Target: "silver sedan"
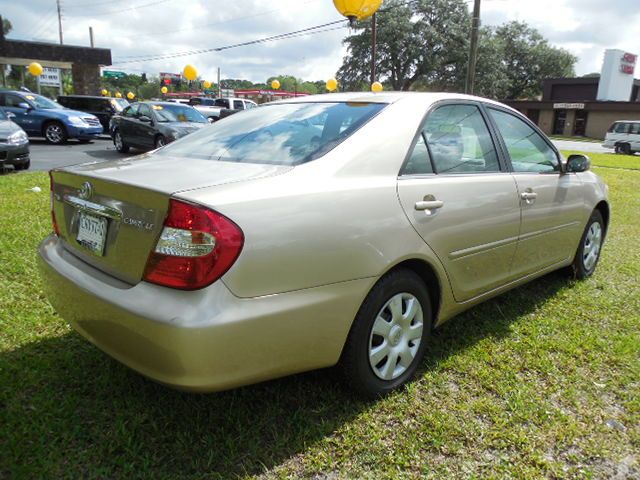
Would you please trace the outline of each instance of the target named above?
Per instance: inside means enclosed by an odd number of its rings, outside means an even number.
[[[477,97],[429,93],[347,93],[315,96],[277,102],[234,115],[149,154],[106,163],[76,166],[51,171],[53,233],[39,247],[41,269],[52,305],[82,335],[116,359],[156,381],[187,390],[206,391],[226,389],[307,370],[338,365],[350,387],[365,396],[380,396],[406,383],[417,370],[432,330],[463,310],[556,269],[567,268],[578,278],[590,277],[596,267],[609,222],[607,187],[589,168],[589,158],[578,154],[564,159],[549,140],[524,116],[504,105]]]

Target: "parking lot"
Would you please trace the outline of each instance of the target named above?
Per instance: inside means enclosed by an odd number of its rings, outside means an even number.
[[[81,143],[76,140],[70,140],[64,145],[61,146],[48,144],[44,139],[34,138],[30,138],[31,164],[30,171],[47,171],[53,168],[57,168],[87,162],[95,162],[112,160],[140,153],[135,151],[128,154],[121,154],[116,151],[109,136],[104,136],[89,143]]]

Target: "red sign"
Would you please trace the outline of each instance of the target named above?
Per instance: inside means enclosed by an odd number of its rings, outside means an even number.
[[[635,68],[634,65],[626,64],[621,64],[620,66],[620,70],[622,73],[629,74],[634,74],[634,73]]]
[[[635,65],[637,60],[637,55],[629,53],[625,53],[622,58],[622,61],[627,63]]]

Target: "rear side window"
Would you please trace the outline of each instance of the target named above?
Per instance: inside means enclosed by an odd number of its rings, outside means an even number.
[[[184,157],[186,162],[190,159],[211,160],[282,165],[296,165],[316,159],[325,154],[347,138],[385,107],[386,104],[353,102],[347,103],[306,103],[276,104],[243,111],[189,135],[169,145],[156,154],[163,155]]]
[[[640,134],[640,123],[632,123],[630,127],[630,133],[633,134]]]
[[[137,103],[126,108],[123,112],[123,116],[131,118],[135,118],[137,116],[138,112],[139,105]]]
[[[430,113],[423,128],[423,134],[426,139],[435,172],[439,174],[461,173],[496,172],[500,171],[497,153],[485,121],[478,107],[474,105],[455,104],[442,106]]]
[[[433,173],[433,170],[428,150],[426,145],[424,133],[421,131],[417,141],[400,175],[416,175]]]
[[[234,100],[233,103],[233,108],[236,109],[244,109],[243,102],[240,100]]]
[[[215,106],[218,106],[224,108],[229,108],[229,103],[228,99],[216,99],[215,102]]]
[[[524,121],[514,115],[501,111],[489,108],[490,115],[494,119],[507,148],[514,172],[552,173],[560,171],[560,165],[559,160],[555,152],[544,139],[543,137]]]

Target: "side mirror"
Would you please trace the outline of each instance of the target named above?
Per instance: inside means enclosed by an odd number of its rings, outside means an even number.
[[[30,110],[33,108],[27,103],[25,102],[20,102],[19,104],[18,102],[18,107],[23,109]]]
[[[568,157],[566,166],[566,170],[569,174],[570,172],[577,173],[584,172],[590,169],[591,162],[588,156],[581,154],[573,154]]]
[[[139,118],[140,121],[146,123],[151,123],[152,121],[152,120],[149,116],[145,115],[141,115]]]

